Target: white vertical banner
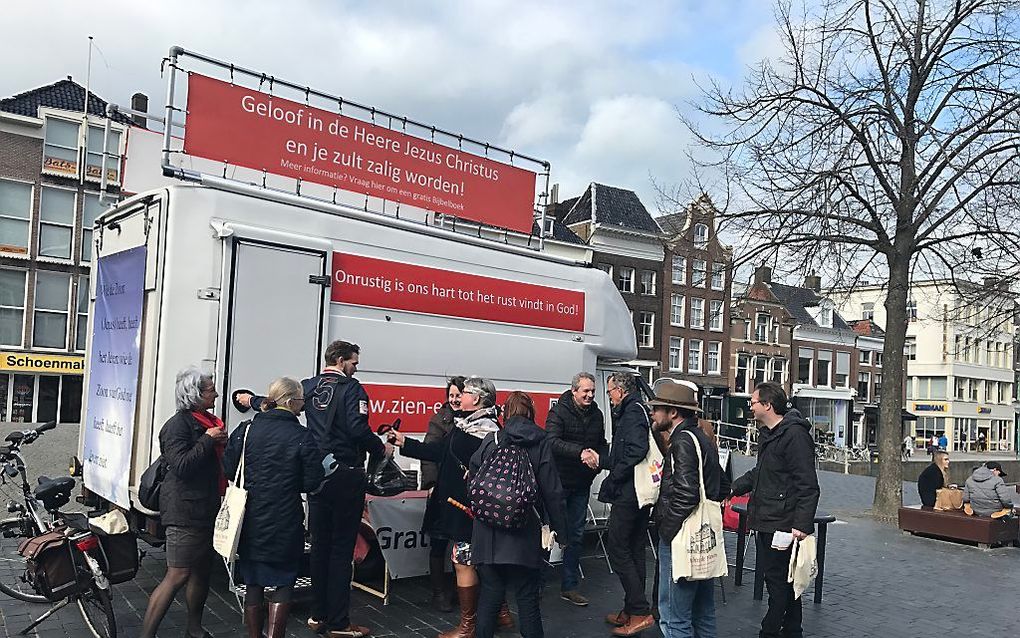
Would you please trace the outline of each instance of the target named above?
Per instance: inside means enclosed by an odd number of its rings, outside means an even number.
[[[146,260],[146,246],[142,246],[99,258],[97,267],[96,300],[93,311],[93,335],[89,366],[89,385],[86,389],[87,406],[83,451],[83,477],[85,486],[91,491],[122,507],[130,508],[128,492],[136,398],[138,386],[140,334]]]

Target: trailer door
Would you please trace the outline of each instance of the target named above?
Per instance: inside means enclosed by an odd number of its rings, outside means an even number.
[[[282,376],[289,376],[299,380],[316,374],[319,368],[329,281],[327,253],[310,249],[237,238],[234,242],[229,304],[225,335],[227,347],[221,392],[225,398],[227,427],[231,429],[251,414],[243,415],[234,408],[228,397],[234,389],[246,388],[263,395],[273,380]]]

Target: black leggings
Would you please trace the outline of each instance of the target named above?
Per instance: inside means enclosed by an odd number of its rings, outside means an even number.
[[[265,601],[265,587],[261,586],[248,586],[246,590],[244,602],[245,606],[250,607],[260,607]],[[293,585],[275,587],[271,602],[276,603],[287,603],[291,602],[293,594]]]
[[[449,547],[449,541],[446,539],[441,539],[437,538],[435,539],[430,539],[431,544],[430,545],[429,554],[430,558],[447,558]]]

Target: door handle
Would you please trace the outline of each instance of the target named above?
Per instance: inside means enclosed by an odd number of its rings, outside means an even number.
[[[328,288],[331,287],[331,283],[332,279],[329,275],[309,275],[308,283],[318,285]]]

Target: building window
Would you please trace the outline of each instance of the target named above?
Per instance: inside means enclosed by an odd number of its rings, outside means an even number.
[[[26,286],[27,272],[19,270],[0,269],[0,345],[20,347],[23,345],[24,322],[24,314],[26,298]]]
[[[643,270],[640,275],[640,294],[645,295],[655,295],[656,273],[652,271]]]
[[[98,181],[102,178],[104,127],[88,126],[86,170],[86,177]],[[106,140],[106,151],[107,155],[106,164],[107,180],[119,184],[120,150],[120,132],[112,129]]]
[[[882,352],[874,351],[874,367],[882,367],[883,354]]]
[[[967,380],[962,377],[955,377],[955,392],[954,397],[958,400],[965,400],[967,396]]]
[[[764,382],[765,382],[768,368],[768,359],[764,356],[757,356],[755,359],[755,365],[753,381],[755,386]]]
[[[704,260],[696,260],[698,259],[692,261],[692,278],[691,285],[694,287],[706,287],[707,269],[707,262]]]
[[[75,337],[75,350],[84,351],[86,347],[89,297],[89,276],[81,276],[78,281],[77,298],[77,302],[76,307],[77,315]]]
[[[704,315],[705,305],[705,300],[698,298],[691,298],[691,314],[690,327],[693,328],[703,329],[705,326],[705,319]]]
[[[860,402],[866,403],[869,401],[870,377],[870,373],[862,372],[858,375],[857,398]]]
[[[32,185],[23,183],[4,180],[0,180],[0,251],[28,254],[29,231],[32,203]]]
[[[45,187],[41,189],[40,205],[39,256],[67,259],[71,258],[71,245],[74,227],[75,211],[75,193],[72,191],[54,188]]]
[[[674,284],[681,285],[686,283],[686,258],[682,256],[672,256],[672,283]]]
[[[634,292],[634,269],[630,267],[619,266],[618,271],[617,286],[620,291],[632,293]]]
[[[768,342],[769,330],[771,320],[771,315],[763,313],[757,313],[755,317],[755,342]]]
[[[743,393],[748,391],[747,385],[748,373],[750,361],[750,356],[746,354],[738,354],[737,358],[735,380],[735,390],[739,393]]]
[[[870,321],[874,319],[874,308],[875,304],[872,302],[866,302],[862,304],[862,319]]]
[[[702,341],[697,339],[690,339],[689,343],[688,372],[692,374],[702,374]]]
[[[600,263],[595,266],[604,272],[612,278],[613,273],[613,269],[612,265],[604,263]]]
[[[641,311],[639,314],[639,347],[649,348],[654,346],[654,313]]]
[[[78,158],[80,123],[54,118],[46,118],[45,123],[44,140],[43,172],[73,177],[78,177]]]
[[[831,328],[833,325],[833,308],[826,303],[822,303],[818,308],[817,314],[816,316],[819,327]]]
[[[814,353],[813,349],[801,347],[798,352],[798,368],[797,383],[807,385],[811,385],[812,371],[812,362]]]
[[[669,344],[669,367],[671,371],[682,371],[683,339],[679,337],[670,337]]]
[[[723,328],[723,302],[720,300],[710,300],[709,325],[709,330],[722,332]]]
[[[779,358],[774,358],[772,361],[772,368],[770,381],[782,385],[783,381],[785,363],[785,359]]]
[[[719,290],[725,290],[725,263],[713,262],[712,266],[711,285],[712,289]]]
[[[871,351],[861,350],[859,353],[859,363],[863,365],[871,365]]]
[[[33,347],[63,349],[67,347],[68,316],[70,275],[64,273],[37,271],[36,276],[34,326],[33,331]]]
[[[694,243],[696,248],[701,249],[707,248],[708,242],[709,230],[707,225],[698,223],[694,227]]]
[[[850,361],[851,357],[849,352],[842,352],[836,351],[835,381],[835,387],[845,388],[849,387],[850,368]]]
[[[708,374],[721,374],[721,358],[722,342],[709,342],[708,344],[706,360]]]
[[[913,361],[917,359],[917,351],[916,338],[907,336],[905,340],[904,351],[905,358],[909,361]]]
[[[875,373],[874,378],[874,384],[873,388],[874,396],[874,401],[877,402],[880,400],[882,391],[882,374]]]
[[[682,294],[671,293],[671,310],[670,317],[671,325],[676,326],[684,326],[684,316],[685,298]]]
[[[984,394],[985,396],[984,401],[987,403],[993,403],[997,402],[998,394],[998,383],[987,380],[984,382],[985,390]]]
[[[748,320],[744,320],[744,341],[751,342],[751,322]]]
[[[910,298],[907,303],[906,310],[907,317],[908,321],[912,322],[918,320],[918,312],[916,300]]]
[[[979,381],[975,379],[969,379],[969,388],[970,400],[976,403],[979,399]]]
[[[815,385],[828,388],[831,384],[832,351],[826,350],[819,350],[817,354],[816,372],[815,377]]]
[[[84,206],[82,228],[81,262],[86,263],[91,263],[93,243],[93,229],[96,218],[108,208],[108,206],[100,202],[98,195],[86,194],[84,198]],[[609,273],[611,277],[611,266],[610,268]]]

